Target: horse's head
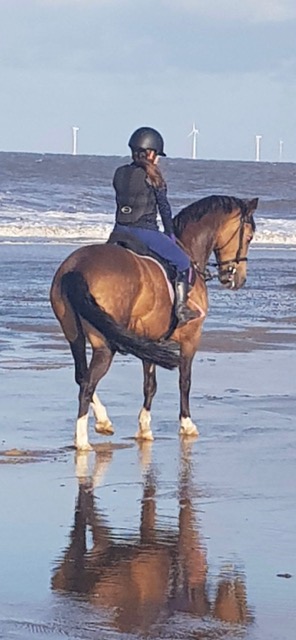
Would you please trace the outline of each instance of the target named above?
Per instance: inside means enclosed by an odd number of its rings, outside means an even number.
[[[216,243],[214,249],[218,270],[218,277],[220,281],[225,287],[236,290],[243,286],[246,280],[247,270],[247,257],[249,246],[254,234],[255,228],[255,224],[253,216],[258,204],[258,197],[251,200],[236,200],[237,204],[237,208],[231,214],[226,216],[217,235]]]

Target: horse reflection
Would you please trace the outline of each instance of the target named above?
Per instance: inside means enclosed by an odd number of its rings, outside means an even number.
[[[246,625],[251,619],[247,604],[245,583],[242,577],[232,572],[221,576],[215,589],[216,594],[212,603],[209,594],[208,571],[206,549],[198,531],[192,499],[194,491],[191,475],[190,456],[183,443],[182,448],[178,490],[179,515],[177,528],[160,526],[156,517],[157,489],[156,475],[152,466],[145,472],[139,532],[137,539],[131,534],[126,536],[125,540],[118,539],[108,524],[107,518],[96,505],[96,498],[93,491],[105,465],[111,461],[112,450],[97,455],[94,478],[87,477],[85,470],[78,470],[79,488],[75,512],[74,524],[70,537],[70,543],[62,562],[52,577],[52,589],[63,592],[84,595],[90,603],[113,614],[112,625],[122,633],[134,631],[148,632],[153,625],[166,623],[175,613],[185,612],[196,618],[207,618],[214,626],[218,621]],[[91,534],[91,543],[88,549],[89,534]]]

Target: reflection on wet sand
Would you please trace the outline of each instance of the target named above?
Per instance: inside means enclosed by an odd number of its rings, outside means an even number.
[[[79,486],[73,526],[70,536],[70,543],[64,554],[63,559],[52,578],[52,589],[60,592],[83,595],[96,608],[107,609],[111,616],[111,624],[118,632],[152,632],[154,627],[165,624],[175,614],[189,614],[191,618],[208,620],[214,627],[218,638],[224,635],[222,622],[231,625],[241,625],[240,633],[253,620],[248,609],[244,576],[231,568],[222,572],[215,585],[209,584],[206,548],[200,537],[192,497],[197,495],[192,476],[190,445],[181,445],[178,484],[178,506],[179,510],[178,527],[162,525],[156,515],[158,479],[152,462],[148,462],[146,456],[151,447],[151,443],[143,443],[143,492],[138,540],[131,534],[126,534],[126,539],[118,538],[108,524],[107,515],[98,508],[94,488],[99,484],[106,467],[112,460],[112,450],[97,453],[95,466],[92,476],[88,475],[86,465],[88,454],[79,454],[77,458],[77,471]],[[201,640],[209,636],[198,633]],[[92,536],[89,544],[89,531]]]

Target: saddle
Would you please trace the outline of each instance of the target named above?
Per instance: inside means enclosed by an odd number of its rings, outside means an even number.
[[[151,257],[158,262],[162,266],[166,273],[168,279],[174,287],[175,280],[177,275],[177,270],[170,262],[163,258],[153,251],[143,242],[130,233],[116,230],[111,232],[111,233],[106,243],[117,244],[123,247],[132,251],[140,256]]]

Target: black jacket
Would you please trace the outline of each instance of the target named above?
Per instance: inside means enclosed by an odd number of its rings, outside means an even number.
[[[156,189],[148,182],[145,170],[133,163],[118,168],[114,175],[113,184],[116,194],[116,201],[117,205],[116,214],[116,222],[123,225],[129,226],[135,226],[150,229],[158,230],[157,219],[157,212],[159,211],[164,227],[165,232],[169,235],[173,234],[172,216],[171,209],[167,199],[165,188]]]

